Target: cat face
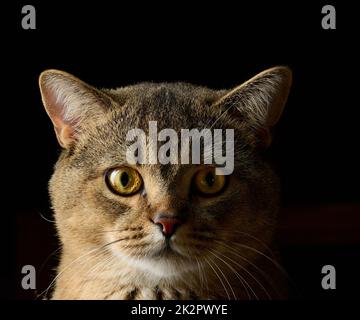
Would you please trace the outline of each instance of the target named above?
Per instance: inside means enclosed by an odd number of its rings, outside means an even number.
[[[219,257],[232,250],[238,250],[249,259],[255,259],[257,250],[262,250],[262,243],[268,243],[272,234],[278,198],[278,186],[277,179],[262,158],[262,151],[269,143],[269,129],[277,122],[287,97],[291,79],[289,70],[282,67],[270,69],[231,91],[218,91],[182,83],[168,84],[141,84],[114,90],[98,90],[65,73],[52,70],[44,72],[40,78],[40,86],[45,107],[53,122],[59,143],[64,148],[50,183],[50,191],[59,235],[65,250],[80,252],[94,249],[109,255],[116,270],[116,260],[156,277],[174,277],[197,268],[199,263],[205,264],[215,255]],[[129,146],[126,136],[130,129],[138,128],[149,134],[149,121],[157,121],[158,130],[170,128],[180,135],[181,129],[234,129],[234,172],[229,176],[215,175],[215,164],[135,164],[127,162],[126,153]],[[242,248],[236,244],[244,244],[256,250]]]

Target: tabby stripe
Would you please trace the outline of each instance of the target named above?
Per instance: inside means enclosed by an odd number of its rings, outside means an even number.
[[[194,291],[190,290],[189,292],[189,296],[191,300],[197,300],[200,298],[198,296]]]
[[[136,287],[128,293],[125,298],[125,300],[134,300],[138,294],[138,290]]]
[[[156,300],[163,300],[163,293],[159,287],[155,287]]]
[[[103,300],[105,300],[109,298],[117,292],[123,289],[125,287],[120,287],[113,290],[113,291],[105,296],[104,296]]]
[[[181,295],[179,291],[177,289],[173,289],[173,293],[177,300],[181,299]]]

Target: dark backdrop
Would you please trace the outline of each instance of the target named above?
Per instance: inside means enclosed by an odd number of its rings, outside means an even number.
[[[52,269],[57,263],[57,253],[45,260],[58,246],[53,224],[45,220],[53,220],[48,200],[47,183],[60,151],[50,122],[42,107],[37,82],[40,72],[48,68],[62,69],[93,85],[101,87],[116,87],[144,81],[185,81],[217,88],[231,88],[266,68],[277,65],[287,65],[293,70],[294,82],[287,106],[275,133],[274,144],[268,152],[282,181],[283,208],[281,212],[277,240],[289,273],[299,287],[301,298],[354,298],[360,285],[355,272],[359,270],[360,226],[358,135],[359,48],[356,13],[351,4],[331,2],[337,8],[337,30],[322,30],[321,23],[323,2],[308,4],[299,1],[289,4],[271,3],[241,4],[198,2],[159,3],[121,2],[77,3],[73,2],[32,2],[37,11],[37,30],[25,30],[21,28],[21,7],[27,3],[14,3],[4,11],[3,58],[4,81],[2,154],[6,164],[3,168],[6,183],[3,187],[4,213],[8,219],[4,226],[6,261],[4,283],[9,284],[8,290],[3,291],[6,297],[35,299],[35,292],[21,290],[21,266],[32,263],[38,270],[38,292],[44,290],[54,275]],[[321,266],[332,263],[337,268],[338,289],[330,292],[321,289]]]

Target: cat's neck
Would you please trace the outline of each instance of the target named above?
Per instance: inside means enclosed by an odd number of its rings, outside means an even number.
[[[277,267],[267,259],[257,261],[258,270],[262,268],[262,272],[271,275],[271,279],[265,279],[247,267],[240,269],[235,268],[229,269],[224,266],[206,264],[205,261],[200,261],[197,268],[165,276],[158,272],[154,272],[141,266],[135,264],[124,259],[120,259],[111,254],[99,253],[83,250],[75,252],[64,250],[56,279],[56,284],[53,299],[192,299],[231,299],[282,298],[286,295],[281,292],[285,288],[283,275]]]
[[[124,260],[113,261],[110,257],[99,255],[90,256],[79,259],[78,255],[64,253],[62,257],[58,271],[53,299],[217,299],[221,298],[226,299],[226,294],[218,278],[214,277],[213,272],[201,264],[198,268],[181,273],[163,277],[158,274],[132,264],[128,263]]]

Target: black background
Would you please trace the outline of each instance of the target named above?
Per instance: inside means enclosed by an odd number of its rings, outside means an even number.
[[[48,200],[47,184],[60,151],[50,122],[41,104],[37,81],[40,72],[48,68],[64,70],[97,87],[116,87],[144,81],[185,81],[217,88],[232,88],[266,68],[278,65],[287,65],[293,70],[294,82],[287,106],[275,133],[274,143],[269,152],[282,183],[285,231],[279,241],[285,264],[291,276],[300,288],[300,298],[359,298],[360,239],[353,230],[360,231],[360,207],[358,141],[359,51],[358,47],[359,31],[355,9],[352,5],[330,1],[337,9],[337,30],[323,30],[321,26],[321,8],[328,2],[255,3],[251,4],[223,2],[217,3],[187,1],[162,3],[122,2],[40,2],[13,3],[4,10],[2,24],[3,78],[2,157],[5,161],[3,193],[5,222],[3,228],[6,258],[4,283],[9,285],[2,293],[5,298],[34,299],[35,293],[20,289],[21,269],[23,264],[45,265],[38,281],[40,292],[51,281],[52,269],[58,261],[53,257],[45,262],[48,255],[58,247],[53,225],[42,218],[53,219]],[[332,263],[337,269],[338,289],[330,292],[321,289],[321,266]],[[27,4],[35,5],[37,15],[37,30],[23,30],[21,26],[21,7]],[[284,236],[295,230],[304,237],[290,242]],[[328,219],[340,228],[338,234],[329,228]],[[313,224],[316,228],[310,236],[306,233]],[[294,211],[299,216],[298,220],[289,217]],[[352,230],[351,236],[346,237],[346,230]]]

